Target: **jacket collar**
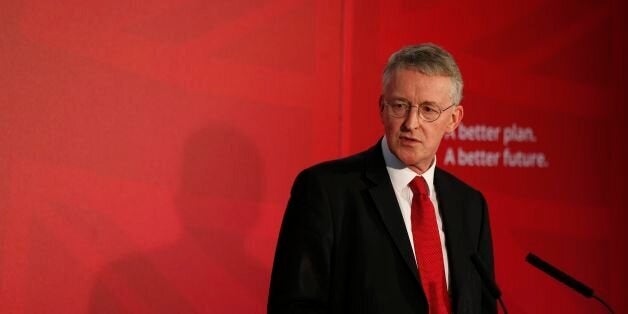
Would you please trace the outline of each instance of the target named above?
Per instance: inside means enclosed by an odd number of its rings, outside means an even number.
[[[397,201],[391,181],[386,168],[381,147],[381,139],[377,144],[366,152],[365,167],[364,175],[372,184],[369,190],[370,195],[373,200],[383,222],[394,243],[413,276],[419,281],[419,276],[410,242],[406,230],[399,205]]]

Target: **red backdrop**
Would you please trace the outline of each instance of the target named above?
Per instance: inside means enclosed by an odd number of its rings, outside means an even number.
[[[458,60],[466,82],[464,127],[442,144],[437,162],[483,191],[489,202],[494,236],[498,281],[512,313],[604,313],[604,308],[558,284],[523,262],[531,250],[589,284],[620,312],[628,311],[624,298],[628,259],[623,198],[626,154],[623,126],[626,114],[626,5],[621,1],[454,1],[378,0],[154,1],[147,3],[120,1],[8,1],[0,3],[0,312],[6,313],[263,313],[276,238],[292,180],[300,169],[319,161],[347,155],[372,146],[382,133],[377,111],[381,71],[388,55],[403,45],[431,40],[451,51]]]

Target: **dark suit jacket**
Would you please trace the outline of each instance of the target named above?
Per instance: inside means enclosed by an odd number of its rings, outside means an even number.
[[[393,314],[428,313],[427,302],[423,292],[411,246],[398,203],[384,161],[380,143],[370,149],[350,157],[317,165],[301,172],[295,180],[281,229],[275,255],[268,301],[268,313],[374,313]],[[481,280],[469,257],[477,252],[493,274],[492,244],[486,202],[481,193],[441,169],[436,168],[434,182],[444,226],[450,271],[450,290],[453,312],[458,313],[496,313],[496,303],[482,285]]]

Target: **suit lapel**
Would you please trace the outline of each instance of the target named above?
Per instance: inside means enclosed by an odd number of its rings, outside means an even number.
[[[434,183],[437,195],[440,213],[442,217],[448,255],[450,278],[450,289],[452,297],[452,305],[456,313],[466,313],[473,308],[472,291],[469,289],[474,289],[475,277],[469,275],[476,271],[471,268],[470,257],[472,251],[465,237],[464,216],[464,202],[460,192],[450,183],[452,183],[440,169],[436,168],[435,172]]]
[[[369,189],[370,196],[374,202],[377,209],[385,226],[402,257],[418,282],[419,280],[418,271],[412,250],[399,205],[397,200],[386,168],[381,149],[381,144],[379,141],[376,146],[369,150],[369,154],[366,160],[365,175],[373,184]]]

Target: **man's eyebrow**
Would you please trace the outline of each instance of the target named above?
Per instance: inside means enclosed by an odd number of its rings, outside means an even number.
[[[412,103],[409,100],[401,96],[391,96],[389,100],[388,98],[388,101],[403,101],[408,103]],[[432,101],[424,101],[417,105],[427,105],[438,106],[436,102]]]
[[[391,96],[389,100],[393,101],[397,101],[402,100],[400,101],[410,102],[409,100],[401,96]]]
[[[418,105],[430,105],[437,106],[437,103],[432,101],[424,101]]]

